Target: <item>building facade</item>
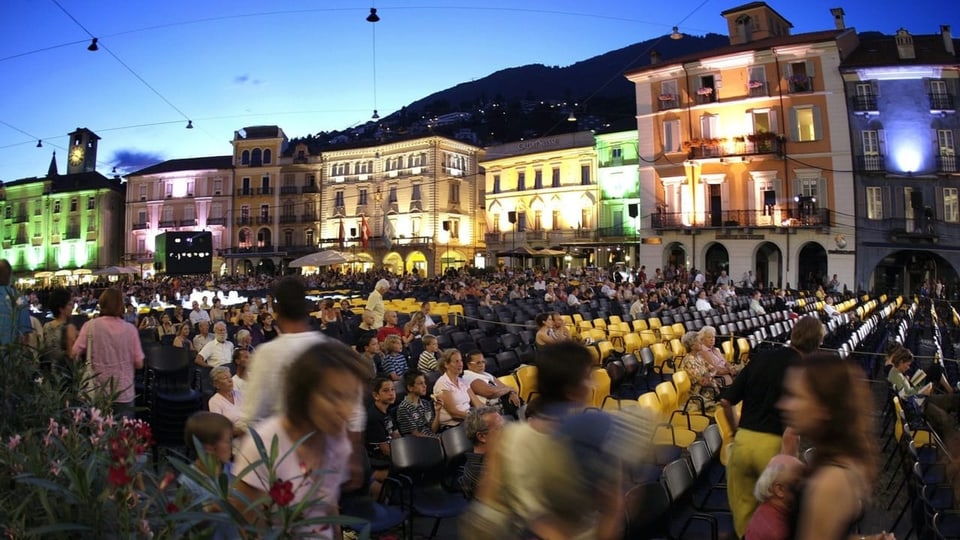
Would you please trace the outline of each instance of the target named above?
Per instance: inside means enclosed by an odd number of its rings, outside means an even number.
[[[519,248],[570,248],[579,260],[575,264],[590,264],[595,258],[600,195],[597,173],[596,143],[592,131],[571,133],[514,142],[486,148],[486,158],[481,164],[485,171],[486,265],[517,264],[519,260],[530,260],[520,252],[510,255]]]
[[[68,278],[120,263],[122,251],[124,187],[118,178],[107,178],[96,171],[98,136],[86,128],[79,128],[70,134],[67,174],[58,174],[55,153],[46,176],[20,179],[4,183],[0,188],[0,204],[3,210],[0,225],[0,256],[9,261],[15,273],[23,277],[42,279],[53,277]]]
[[[125,219],[126,230],[131,232],[125,237],[125,254],[126,264],[138,267],[144,275],[152,272],[157,235],[170,231],[211,231],[214,254],[212,271],[217,275],[225,271],[223,253],[230,245],[233,227],[230,217],[232,213],[233,164],[231,155],[168,160],[135,172],[127,176]]]
[[[854,162],[857,226],[856,280],[859,288],[912,295],[926,283],[933,288],[939,279],[954,295],[960,286],[957,279],[960,262],[960,210],[958,204],[960,177],[956,140],[960,126],[956,106],[960,82],[960,59],[956,55],[957,45],[948,26],[942,26],[939,34],[913,36],[902,28],[896,35],[864,40],[856,51],[841,64],[849,106],[850,135],[855,156]]]
[[[854,287],[855,237],[850,143],[842,79],[838,69],[843,56],[857,48],[857,32],[846,28],[838,11],[835,30],[790,35],[791,24],[764,2],[755,2],[723,12],[729,26],[730,46],[662,63],[653,58],[651,65],[626,74],[636,87],[639,157],[642,238],[639,248],[639,263],[655,267],[694,267],[715,278],[722,270],[737,279],[752,271],[757,281],[777,287],[815,287],[835,274],[843,285]]]

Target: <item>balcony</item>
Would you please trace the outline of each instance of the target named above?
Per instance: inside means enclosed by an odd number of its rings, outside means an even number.
[[[195,226],[197,225],[197,221],[194,217],[193,219],[184,219],[179,221],[179,226],[182,227],[186,227]]]
[[[272,217],[268,214],[264,215],[261,215],[257,217],[257,224],[262,225],[264,225],[271,224],[273,220],[272,221]]]
[[[611,158],[611,159],[600,161],[598,165],[600,167],[615,167],[622,166],[635,165],[639,163],[638,159]]]
[[[98,231],[92,230],[88,230],[86,234],[86,240],[89,241],[96,241],[98,237],[97,232]]]
[[[44,242],[44,238],[41,236],[34,236],[31,241],[31,245],[35,247],[42,246]]]
[[[274,193],[274,188],[268,187],[255,188],[249,187],[242,187],[237,189],[237,196],[248,196],[271,195]]]
[[[345,208],[346,207],[341,205],[339,206],[335,206],[334,209],[334,215],[337,216],[346,216]]]
[[[781,137],[773,133],[764,132],[731,139],[694,139],[690,141],[685,141],[683,145],[688,151],[688,159],[702,159],[736,157],[766,154],[774,154],[781,155],[783,152],[785,140]]]
[[[941,173],[957,173],[958,169],[957,156],[953,155],[936,155],[937,167],[937,171]]]
[[[813,82],[811,77],[801,74],[795,74],[788,79],[789,88],[788,89],[789,93],[807,93],[813,91]]]
[[[225,226],[227,222],[227,219],[223,217],[218,217],[214,218],[208,218],[206,222],[208,226],[209,225],[214,225]]]
[[[885,170],[885,159],[883,155],[879,154],[867,154],[856,156],[858,171],[867,172],[872,172],[883,173]]]
[[[877,95],[857,95],[852,97],[852,107],[855,112],[864,113],[878,111]]]
[[[368,210],[368,206],[365,204],[358,204],[356,207],[355,215],[360,216],[370,215],[369,214]]]
[[[313,213],[302,213],[299,220],[303,223],[313,223],[317,221],[317,215]]]
[[[929,97],[931,112],[951,111],[955,111],[954,96],[950,94],[942,93],[932,93],[928,95]]]
[[[420,200],[411,200],[409,207],[409,212],[422,212],[423,208],[422,201]]]
[[[318,191],[318,187],[314,184],[315,185],[310,185],[302,186],[301,189],[301,193],[317,193]]]
[[[234,256],[238,257],[252,254],[277,253],[277,246],[267,245],[261,246],[239,247],[232,247],[223,249],[222,252],[223,256],[228,257]]]
[[[661,94],[658,96],[659,110],[664,111],[679,108],[679,96],[675,94]]]
[[[79,227],[68,227],[65,234],[65,240],[80,239],[80,231]]]
[[[498,232],[489,232],[484,234],[485,243],[490,244],[499,244],[502,240],[502,233]]]
[[[717,94],[713,88],[704,87],[698,90],[696,94],[696,103],[699,105],[703,105],[712,103],[716,103],[718,101]]]
[[[241,226],[248,226],[253,224],[253,220],[254,219],[249,216],[243,216],[236,219],[236,225]]]
[[[528,230],[525,232],[527,241],[541,241],[545,240],[546,235],[546,231],[541,229],[539,230]]]
[[[176,220],[163,220],[158,223],[159,228],[172,228],[177,227],[178,223]]]
[[[661,230],[761,228],[812,228],[827,227],[831,225],[831,210],[824,208],[815,208],[802,212],[794,208],[766,212],[762,210],[730,210],[714,214],[706,211],[702,216],[694,216],[684,213],[656,213],[651,216],[651,228]]]
[[[627,228],[621,225],[621,226],[602,227],[597,230],[598,237],[606,239],[615,238],[631,238],[636,236],[636,231],[631,231]]]
[[[764,81],[749,81],[747,87],[748,85],[748,97],[754,98],[761,97],[769,97],[768,83]]]
[[[28,215],[25,214],[21,215],[19,214],[14,217],[14,223],[26,223],[29,219]]]
[[[19,245],[23,244],[27,244],[28,242],[26,235],[18,235],[16,238],[15,244]]]
[[[135,223],[133,224],[132,225],[132,230],[143,230],[147,228],[149,224],[145,223]]]
[[[279,219],[279,222],[282,224],[297,223],[297,215],[290,213],[292,214],[282,214]]]
[[[291,186],[282,186],[280,189],[280,195],[289,195],[298,194],[299,190],[297,186]]]

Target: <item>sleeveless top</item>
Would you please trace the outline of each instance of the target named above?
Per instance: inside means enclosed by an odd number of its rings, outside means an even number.
[[[806,487],[809,481],[809,477],[804,478],[794,486],[795,501],[789,518],[790,538],[795,538],[799,531],[800,509],[803,508],[803,501],[806,495]],[[858,525],[863,518],[865,513],[865,506],[862,498],[858,499],[859,510],[850,520],[837,540],[841,540],[853,535],[857,534]],[[834,462],[829,462],[822,465],[824,467],[835,467],[846,471],[851,486],[856,486],[862,494],[864,490],[860,477],[855,472],[845,465]]]

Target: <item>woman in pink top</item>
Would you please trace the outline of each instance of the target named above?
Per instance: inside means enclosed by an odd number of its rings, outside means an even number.
[[[74,358],[83,358],[89,343],[91,368],[94,374],[98,392],[118,392],[114,402],[114,415],[132,417],[134,413],[133,405],[135,397],[134,382],[134,371],[143,367],[144,357],[137,328],[123,319],[124,305],[122,293],[118,289],[108,288],[101,295],[99,299],[100,316],[83,324],[72,350]]]
[[[434,388],[434,395],[443,405],[439,414],[441,429],[457,426],[462,423],[471,407],[480,407],[485,405],[484,400],[476,396],[468,383],[461,378],[463,368],[462,353],[456,349],[447,349],[442,354],[439,368],[444,372],[436,382]]]

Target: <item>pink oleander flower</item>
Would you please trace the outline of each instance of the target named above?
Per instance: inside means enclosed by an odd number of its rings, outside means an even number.
[[[84,412],[80,409],[73,409],[72,412],[72,416],[74,424],[78,424],[82,421],[84,417]]]
[[[101,412],[98,408],[92,408],[90,411],[90,418],[91,422],[99,426],[104,422],[104,418]]]
[[[19,446],[22,441],[22,437],[19,433],[15,435],[10,437],[8,441],[7,446],[9,450],[15,450]]]
[[[59,429],[59,425],[57,421],[52,418],[49,419],[48,428],[48,433],[55,436]]]
[[[53,476],[59,476],[61,472],[61,460],[55,460],[50,462],[50,471]]]

